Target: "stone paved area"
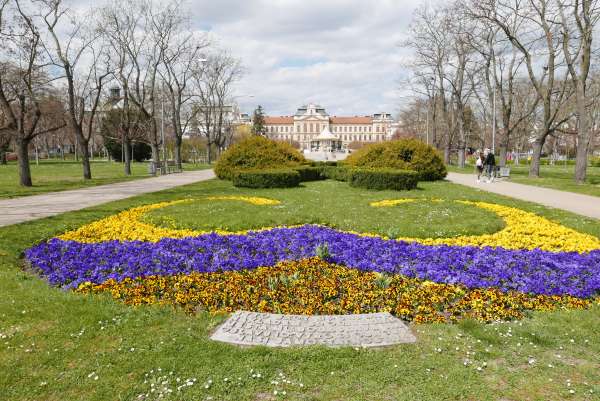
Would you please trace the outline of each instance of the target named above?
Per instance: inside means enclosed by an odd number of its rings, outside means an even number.
[[[497,181],[493,183],[477,183],[475,174],[469,174],[455,173],[449,172],[447,178],[451,182],[467,186],[490,192],[540,204],[551,207],[561,209],[592,218],[600,219],[600,198],[593,196],[564,191],[504,181]]]
[[[404,343],[414,343],[416,339],[407,326],[400,320],[387,313],[360,314],[350,315],[319,315],[315,316],[274,314],[239,311],[231,315],[210,337],[214,340],[239,345],[262,345],[272,347],[280,347],[318,345],[323,345],[332,347],[345,346],[378,347]]]
[[[161,176],[153,178],[142,179],[81,189],[71,190],[0,200],[0,227],[51,216],[71,211],[83,209],[89,207],[146,193],[159,191],[214,178],[213,170],[199,170]]]

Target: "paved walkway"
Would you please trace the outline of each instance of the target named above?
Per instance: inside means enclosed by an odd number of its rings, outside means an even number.
[[[600,219],[600,198],[592,196],[534,186],[527,185],[504,181],[497,181],[493,183],[487,183],[483,180],[478,184],[474,174],[465,174],[449,172],[447,178],[451,182],[523,200],[538,203],[543,205],[568,211],[588,217]]]
[[[279,347],[321,345],[333,347],[345,346],[378,347],[406,343],[413,343],[417,340],[408,327],[400,320],[388,313],[353,314],[347,315],[290,315],[236,311],[212,334],[211,339],[232,344],[249,346],[260,345],[271,347]]]
[[[0,200],[0,227],[37,219],[86,208],[113,201],[127,198],[146,193],[154,192],[210,179],[214,177],[213,170],[199,170],[161,176],[154,178],[142,179],[81,189],[63,191],[37,195],[20,197],[12,199]]]

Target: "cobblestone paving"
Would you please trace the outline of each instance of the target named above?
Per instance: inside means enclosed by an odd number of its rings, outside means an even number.
[[[305,316],[301,315],[287,315],[238,311],[231,315],[211,336],[213,340],[240,345],[262,345],[272,347],[280,347],[318,345],[324,345],[333,347],[344,346],[378,347],[404,343],[414,343],[416,339],[407,326],[400,320],[387,313],[344,315]]]

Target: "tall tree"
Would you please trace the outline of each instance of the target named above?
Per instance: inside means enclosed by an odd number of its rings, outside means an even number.
[[[95,118],[100,102],[103,86],[112,74],[107,44],[101,42],[96,20],[92,18],[92,12],[85,15],[80,15],[67,8],[61,0],[37,0],[41,18],[49,37],[45,47],[47,54],[53,65],[61,70],[61,76],[66,82],[68,120],[76,139],[83,168],[83,179],[92,179],[90,160],[90,141],[95,133]]]
[[[171,123],[175,140],[175,162],[180,170],[182,166],[182,157],[181,152],[184,133],[187,131],[198,109],[193,107],[192,102],[194,96],[192,84],[193,80],[194,67],[197,63],[201,65],[207,61],[202,57],[200,52],[209,45],[205,37],[195,37],[190,34],[182,34],[173,36],[171,44],[166,49],[163,55],[163,61],[166,71],[164,79],[170,110]]]
[[[546,139],[562,126],[569,117],[561,114],[564,103],[570,98],[570,86],[567,80],[568,69],[563,75],[560,68],[561,59],[561,48],[560,19],[558,7],[552,3],[556,0],[472,0],[470,8],[476,18],[484,19],[496,25],[516,49],[523,55],[527,74],[542,106],[540,126],[533,141],[533,154],[529,172],[530,177],[540,177],[540,160]],[[519,18],[519,22],[515,24],[510,22],[515,15]]]
[[[575,182],[582,184],[586,179],[589,149],[592,128],[591,124],[590,101],[588,93],[588,79],[591,65],[593,32],[600,17],[599,1],[593,0],[572,0],[568,2],[561,0],[556,0],[559,8],[563,53],[572,83],[575,90],[577,123],[577,145],[575,175]]]
[[[3,45],[3,51],[9,58],[0,60],[0,107],[3,117],[3,124],[0,128],[0,134],[8,136],[14,141],[17,151],[20,185],[25,186],[32,186],[31,172],[29,162],[29,145],[38,136],[58,130],[65,126],[62,106],[53,94],[50,84],[52,80],[44,70],[45,64],[42,54],[41,36],[35,24],[32,11],[21,6],[18,1],[10,3],[6,0],[1,0],[0,5],[0,35]]]
[[[264,135],[266,131],[265,124],[265,116],[264,111],[261,105],[258,106],[254,111],[252,119],[252,131],[254,135]]]

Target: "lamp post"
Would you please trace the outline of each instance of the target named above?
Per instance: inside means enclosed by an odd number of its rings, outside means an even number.
[[[161,135],[162,151],[163,155],[162,159],[163,161],[161,167],[161,174],[166,174],[167,170],[166,169],[166,150],[165,146],[164,127],[164,78],[161,78]]]
[[[494,82],[493,91],[493,98],[492,105],[493,109],[492,114],[492,154],[495,154],[495,144],[496,124],[496,86]]]

